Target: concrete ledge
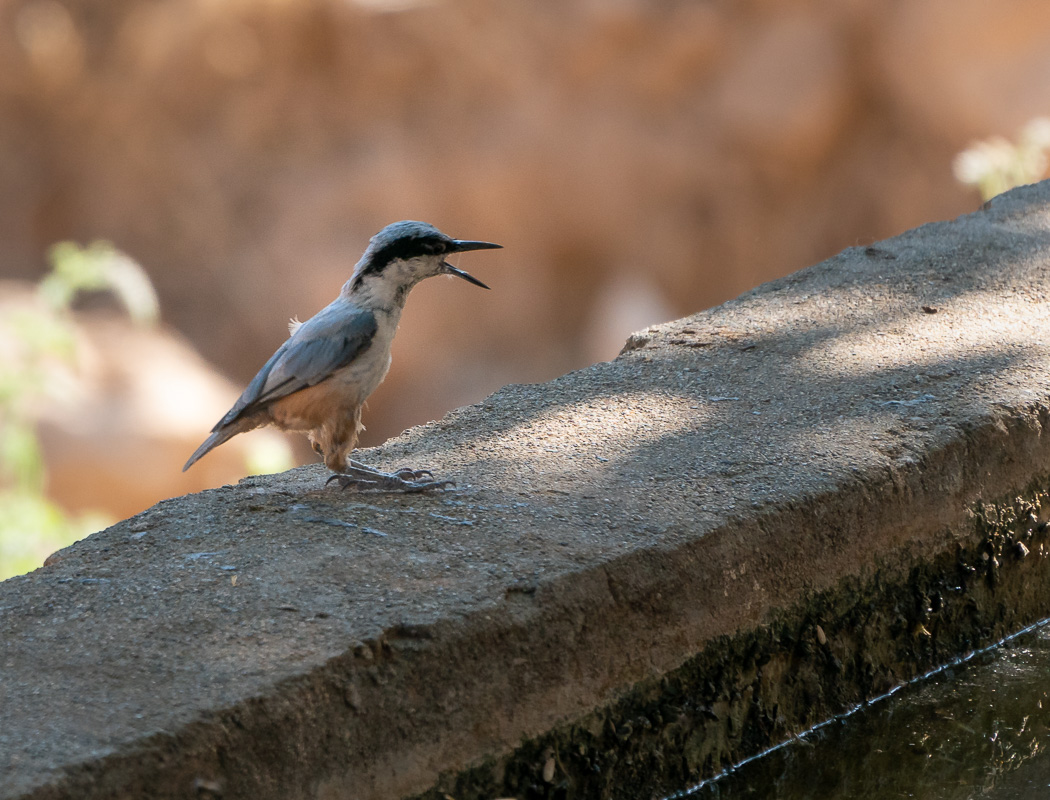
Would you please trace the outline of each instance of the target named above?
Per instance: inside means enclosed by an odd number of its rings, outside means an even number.
[[[324,470],[311,467],[166,502],[73,546],[48,567],[0,584],[0,798],[195,797],[390,798],[452,790],[455,796],[630,796],[675,788],[933,665],[1047,614],[1050,603],[1044,500],[1050,472],[1047,402],[1050,366],[1050,183],[1014,191],[956,222],[929,225],[873,247],[854,249],[720,307],[634,336],[621,357],[540,386],[513,386],[366,455],[380,465],[425,465],[460,482],[458,491],[424,497],[356,495],[323,490]]]

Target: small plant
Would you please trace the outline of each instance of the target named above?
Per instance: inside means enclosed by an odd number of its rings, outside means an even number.
[[[1050,118],[1042,117],[1030,121],[1021,131],[1018,143],[1014,144],[1002,137],[995,137],[976,143],[957,155],[953,163],[953,174],[961,183],[977,187],[983,200],[987,200],[1011,188],[1037,181],[1046,176],[1050,149]]]
[[[36,430],[37,413],[41,403],[60,397],[70,380],[76,352],[76,330],[69,313],[73,299],[82,291],[111,290],[137,324],[152,325],[158,317],[158,300],[147,275],[137,263],[105,242],[94,243],[83,249],[70,241],[53,245],[48,254],[53,270],[38,285],[34,302],[2,310],[0,317],[0,580],[38,567],[50,552],[65,546],[108,523],[102,514],[92,512],[71,518],[45,496],[46,474]]]

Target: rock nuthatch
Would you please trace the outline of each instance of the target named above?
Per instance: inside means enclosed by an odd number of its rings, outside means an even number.
[[[269,424],[286,431],[307,432],[313,446],[343,488],[352,484],[364,489],[420,491],[448,485],[450,481],[435,481],[430,471],[405,469],[390,474],[349,459],[360,433],[362,405],[385,377],[391,362],[390,349],[408,293],[420,280],[442,274],[455,275],[487,290],[488,286],[444,260],[453,253],[502,247],[494,243],[452,239],[424,222],[404,221],[391,224],[375,235],[337,298],[308,321],[290,323],[290,335],[249,384],[241,396],[185,464],[184,471],[212,449],[240,433]]]

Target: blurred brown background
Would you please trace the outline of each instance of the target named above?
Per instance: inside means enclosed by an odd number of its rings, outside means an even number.
[[[456,237],[500,241],[506,250],[465,255],[456,262],[493,286],[489,293],[453,280],[430,281],[412,295],[395,348],[393,369],[364,414],[370,445],[512,382],[541,381],[616,353],[630,331],[722,302],[755,284],[924,222],[973,210],[980,199],[951,176],[952,157],[977,137],[1014,134],[1026,120],[1050,110],[1050,4],[1043,0],[584,1],[180,0],[0,0],[0,276],[35,280],[45,271],[45,249],[55,241],[107,239],[142,263],[158,287],[164,320],[232,381],[199,416],[141,431],[168,378],[181,398],[205,368],[176,341],[169,363],[115,335],[97,348],[116,397],[149,365],[154,385],[131,411],[71,410],[72,423],[54,422],[45,437],[54,497],[72,507],[95,505],[127,516],[161,497],[236,479],[244,467],[211,455],[184,477],[180,464],[285,335],[289,316],[305,319],[333,298],[372,234],[397,218],[424,219]]]

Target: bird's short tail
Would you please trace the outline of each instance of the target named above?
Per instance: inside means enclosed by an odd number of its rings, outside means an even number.
[[[217,429],[204,441],[190,457],[182,469],[183,473],[187,470],[197,461],[208,452],[244,430],[244,429],[235,425]]]

